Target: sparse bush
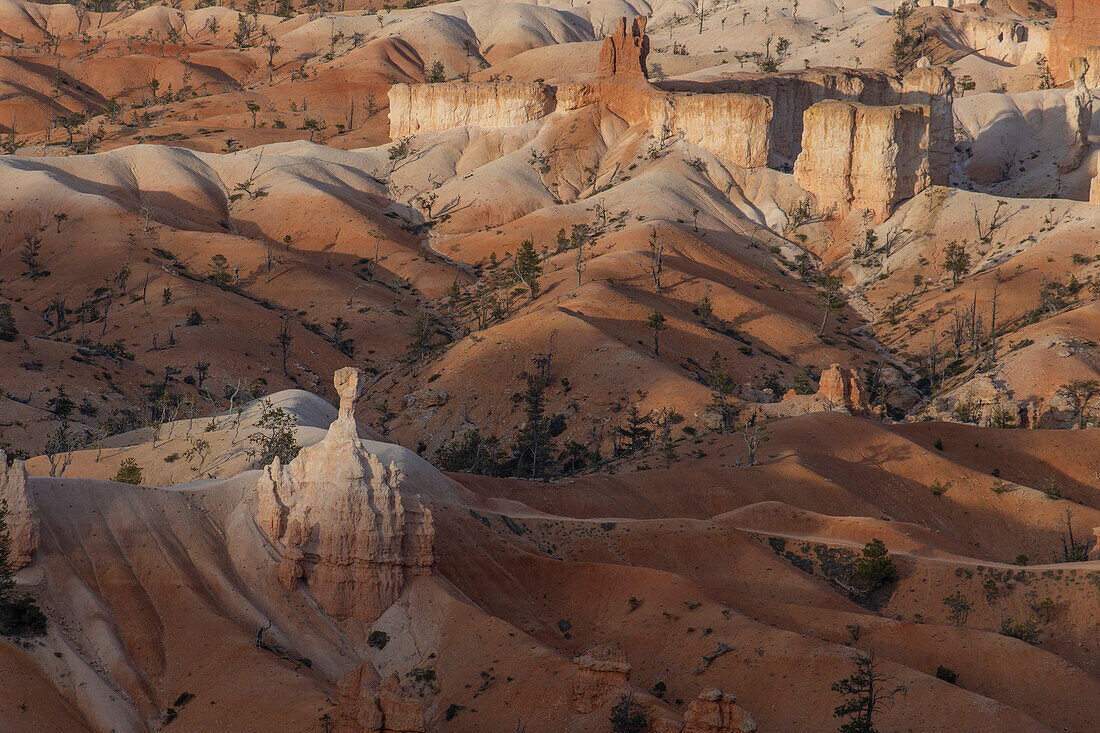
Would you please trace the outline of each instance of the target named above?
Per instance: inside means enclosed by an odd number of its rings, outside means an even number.
[[[385,648],[389,641],[389,635],[385,632],[380,630],[376,630],[371,632],[368,638],[368,646],[380,650]]]
[[[256,446],[249,453],[257,457],[260,465],[267,465],[277,457],[284,466],[296,457],[302,447],[297,443],[294,429],[296,422],[295,417],[283,408],[275,408],[269,400],[264,400],[260,419],[257,424],[261,431],[251,435],[248,440]]]
[[[936,677],[939,679],[955,685],[958,678],[958,673],[942,665],[938,665],[936,672]]]
[[[611,710],[609,721],[615,733],[643,733],[650,729],[650,717],[648,708],[637,700],[632,692],[622,693]]]

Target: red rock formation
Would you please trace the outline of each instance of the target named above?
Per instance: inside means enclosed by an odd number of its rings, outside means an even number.
[[[18,570],[29,564],[39,543],[39,521],[36,507],[27,487],[27,474],[22,460],[16,460],[9,468],[4,451],[0,450],[0,500],[7,503],[8,515],[6,520],[11,541],[11,561],[14,569]]]
[[[869,407],[864,389],[857,372],[852,369],[842,369],[835,363],[822,372],[819,382],[819,388],[816,395],[836,407],[845,409],[854,414],[861,414],[868,411]]]
[[[635,16],[628,29],[626,17],[620,17],[616,30],[606,37],[600,51],[597,78],[620,77],[642,79],[649,79],[645,61],[649,51],[649,40],[645,32],[647,20],[644,16]]]
[[[339,416],[322,441],[304,449],[285,467],[277,459],[266,467],[258,485],[257,521],[280,555],[278,578],[289,590],[303,582],[327,613],[337,619],[354,618],[371,623],[399,596],[408,577],[431,573],[434,533],[430,511],[417,498],[398,491],[403,476],[398,465],[385,466],[358,438],[354,418],[355,402],[362,393],[363,377],[357,369],[347,368],[336,371],[336,387],[341,399]]]
[[[622,652],[600,647],[593,647],[580,656],[573,658],[578,670],[574,685],[574,706],[578,713],[589,713],[598,708],[613,695],[628,688],[628,680],[631,668]]]
[[[424,733],[425,727],[423,710],[407,691],[403,689],[397,679],[390,677],[380,680],[378,674],[367,661],[341,678],[338,687],[337,733]]]
[[[1087,47],[1095,45],[1100,37],[1100,0],[1057,0],[1057,15],[1049,42],[1049,58],[1050,68],[1059,82],[1068,80],[1069,60],[1078,56],[1088,56]]]
[[[703,690],[697,698],[690,703],[684,714],[684,724],[683,733],[750,733],[757,730],[757,724],[752,714],[738,706],[734,695],[722,692],[712,686]]]

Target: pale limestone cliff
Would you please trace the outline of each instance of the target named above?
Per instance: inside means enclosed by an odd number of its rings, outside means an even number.
[[[928,107],[928,158],[929,178],[931,185],[948,185],[955,149],[953,100],[954,88],[954,77],[946,67],[930,65],[927,58],[922,58],[911,72],[902,78],[898,102],[909,105],[923,105]]]
[[[335,384],[340,397],[340,413],[323,440],[302,450],[296,458],[284,467],[277,459],[265,468],[258,484],[257,522],[280,554],[279,579],[290,590],[302,583],[330,615],[339,620],[353,617],[369,623],[375,620],[400,595],[407,578],[432,572],[434,534],[431,513],[411,492],[399,490],[403,474],[395,463],[385,467],[357,436],[354,414],[355,402],[361,394],[363,378],[358,370],[347,368],[336,372]]]
[[[392,677],[381,679],[373,668],[366,662],[351,671],[340,680],[337,690],[338,700],[336,733],[422,733],[426,730],[423,711],[410,692],[403,689],[398,681]]]
[[[1057,163],[1060,173],[1065,174],[1077,169],[1083,160],[1089,146],[1088,136],[1092,121],[1092,96],[1085,82],[1085,77],[1089,69],[1088,61],[1082,57],[1076,57],[1070,60],[1069,68],[1074,87],[1066,96],[1066,117],[1065,140],[1067,148],[1066,155]]]
[[[803,120],[805,111],[818,102],[830,99],[854,101],[869,105],[895,104],[901,101],[897,98],[898,82],[885,72],[875,70],[831,68],[813,68],[769,74],[754,72],[723,73],[720,79],[710,81],[670,80],[661,83],[661,89],[673,92],[692,92],[700,94],[738,93],[764,96],[772,101],[773,112],[769,130],[770,165],[778,169],[791,165],[800,153],[803,135]]]
[[[13,569],[18,570],[29,564],[39,543],[39,519],[36,506],[27,486],[27,474],[22,460],[16,460],[9,467],[4,451],[0,450],[0,501],[6,502],[8,513],[6,520],[11,543],[10,548]]]
[[[1088,559],[1091,561],[1095,561],[1100,560],[1100,526],[1093,528],[1094,538],[1094,546],[1089,550]]]
[[[573,660],[577,668],[577,675],[574,681],[573,701],[575,710],[580,713],[588,713],[597,709],[614,695],[626,691],[629,686],[628,681],[631,668],[622,652],[602,647],[593,647]]]
[[[486,127],[505,127],[519,125],[542,117],[554,110],[555,100],[552,88],[540,83],[500,82],[481,82],[477,83],[394,84],[389,91],[390,137],[396,139],[426,131],[443,130],[466,125]]]
[[[652,133],[659,138],[664,131],[681,137],[688,142],[708,150],[727,163],[746,168],[767,166],[769,154],[769,132],[772,119],[772,101],[764,96],[733,93],[714,94],[662,94],[653,98],[649,112]]]
[[[690,703],[684,714],[684,724],[683,733],[751,733],[757,730],[757,724],[752,714],[737,705],[735,695],[722,692],[712,686],[703,690],[697,698]]]
[[[815,195],[820,212],[841,216],[851,210],[871,212],[875,221],[885,221],[895,205],[915,195],[931,184],[928,150],[929,131],[927,106],[899,105],[875,107],[845,101],[830,100],[816,104],[805,112],[802,149],[794,169],[795,178],[801,187]]]
[[[600,51],[597,78],[621,77],[648,78],[646,60],[649,50],[649,39],[645,32],[647,21],[646,16],[635,16],[629,24],[626,17],[620,18],[614,31],[606,37]]]

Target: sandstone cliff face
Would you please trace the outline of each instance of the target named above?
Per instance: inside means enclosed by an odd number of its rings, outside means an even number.
[[[1092,96],[1084,80],[1089,69],[1089,62],[1084,57],[1075,57],[1070,61],[1069,68],[1074,87],[1066,96],[1066,118],[1065,139],[1067,151],[1058,164],[1059,171],[1064,174],[1077,169],[1083,160],[1089,146],[1088,136],[1092,121]]]
[[[479,83],[394,84],[389,91],[390,137],[395,139],[425,131],[442,130],[465,125],[474,125],[484,127],[503,127],[519,125],[543,117],[555,109],[554,89],[540,83],[500,82],[483,82]]]
[[[680,135],[688,142],[709,150],[725,162],[747,168],[767,166],[769,154],[769,132],[772,119],[772,101],[765,96],[732,93],[708,94],[666,94],[654,98],[650,106],[649,116],[653,135],[660,137],[663,128],[674,134]]]
[[[757,724],[752,714],[738,706],[734,695],[722,692],[712,686],[703,690],[697,698],[690,703],[684,714],[684,724],[683,733],[751,733],[757,730]]]
[[[909,105],[926,105],[928,109],[928,154],[929,180],[932,185],[948,185],[955,149],[953,101],[954,78],[948,68],[930,65],[926,58],[922,58],[914,69],[902,79],[898,102]]]
[[[39,543],[39,521],[38,512],[27,486],[27,474],[22,460],[16,460],[8,467],[5,452],[0,449],[0,501],[6,502],[8,511],[6,520],[11,541],[11,560],[13,569],[18,570],[29,564]]]
[[[1087,56],[1085,51],[1087,47],[1096,45],[1100,34],[1100,3],[1095,0],[1057,0],[1057,13],[1049,44],[1049,57],[1050,67],[1059,83],[1067,80],[1066,73],[1070,59],[1079,56]]]
[[[589,713],[597,709],[614,695],[624,691],[629,687],[628,680],[631,668],[622,652],[596,646],[573,660],[577,667],[577,676],[574,682],[574,709],[580,713]]]
[[[928,107],[907,105],[872,107],[856,103],[831,100],[815,104],[806,112],[801,153],[793,169],[799,186],[816,195],[819,212],[842,215],[852,210],[872,212],[875,221],[885,221],[896,204],[911,197],[931,184],[928,150]]]
[[[361,392],[363,379],[358,370],[347,368],[336,372],[336,386],[341,399],[339,415],[322,441],[304,449],[285,467],[277,460],[265,468],[258,484],[257,522],[280,554],[279,579],[290,590],[302,582],[328,614],[339,620],[352,617],[371,623],[400,595],[407,578],[432,572],[434,532],[430,510],[415,496],[398,490],[403,478],[396,465],[384,466],[357,438],[353,407]]]
[[[765,96],[772,101],[773,111],[769,129],[770,165],[778,169],[793,164],[801,150],[803,135],[803,120],[805,111],[818,102],[830,99],[856,101],[870,105],[897,103],[895,82],[888,74],[879,71],[832,68],[811,69],[767,74],[751,72],[736,72],[711,82],[670,80],[661,84],[661,88],[671,91],[714,94],[721,93],[739,93]]]
[[[649,50],[649,40],[645,32],[647,21],[645,16],[635,16],[629,24],[626,17],[621,17],[615,30],[605,38],[600,51],[597,78],[608,78],[614,76],[643,79],[648,78],[646,60]]]
[[[376,672],[367,662],[343,676],[338,685],[337,733],[424,733],[425,727],[423,710],[407,691],[402,689],[399,682],[391,676],[381,680]]]

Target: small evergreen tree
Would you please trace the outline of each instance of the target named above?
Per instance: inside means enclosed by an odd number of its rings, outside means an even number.
[[[526,388],[520,396],[525,406],[525,423],[516,438],[513,454],[516,475],[534,478],[543,475],[552,449],[550,423],[545,413],[545,383],[539,375],[525,373],[520,376],[526,381]]]
[[[619,434],[624,440],[622,451],[631,455],[635,454],[649,445],[654,430],[648,426],[652,424],[652,417],[650,411],[642,415],[636,403],[632,403],[626,416],[626,423],[617,429]]]
[[[296,439],[294,428],[296,424],[296,418],[282,407],[275,408],[269,400],[263,400],[261,417],[257,424],[261,431],[250,435],[249,440],[256,447],[250,450],[250,455],[257,456],[261,465],[267,465],[277,457],[284,466],[296,457],[301,448]]]
[[[540,291],[539,278],[543,271],[538,254],[535,250],[532,239],[525,239],[516,254],[513,270],[518,281],[523,283],[527,287],[532,300],[536,298]]]
[[[7,303],[0,303],[0,341],[14,342],[19,334],[13,314],[11,305]]]
[[[905,692],[905,688],[899,685],[886,692],[892,679],[881,671],[879,663],[872,650],[858,656],[856,662],[857,667],[856,672],[832,685],[832,690],[842,696],[845,701],[834,709],[834,717],[849,719],[839,727],[840,733],[877,733],[874,723],[874,716],[884,708],[889,707],[897,694]]]
[[[864,546],[861,556],[856,559],[853,574],[856,579],[861,582],[867,592],[872,592],[883,585],[897,580],[897,569],[894,561],[890,558],[886,547],[882,540],[874,538]]]
[[[142,483],[142,470],[134,458],[129,457],[123,460],[113,480],[119,482],[138,485]]]

